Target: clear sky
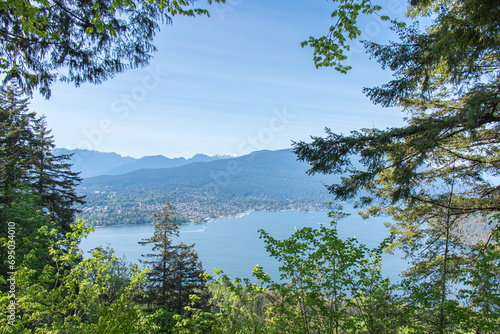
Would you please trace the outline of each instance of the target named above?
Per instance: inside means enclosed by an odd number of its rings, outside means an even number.
[[[390,71],[382,71],[377,63],[369,58],[359,45],[354,45],[350,62],[354,69],[345,76],[330,68],[315,69],[312,59],[312,48],[301,48],[300,43],[312,35],[318,37],[326,33],[333,20],[330,15],[334,8],[333,2],[322,0],[228,0],[226,4],[209,6],[211,18],[199,17],[195,18],[175,17],[172,25],[164,26],[154,41],[158,51],[149,67],[129,71],[97,86],[87,84],[78,88],[62,83],[54,84],[49,102],[36,94],[31,102],[30,109],[46,116],[58,147],[89,149],[136,157],[161,154],[170,157],[190,157],[197,153],[212,155],[227,153],[241,155],[257,150],[266,149],[274,150],[291,147],[291,141],[308,140],[311,135],[318,136],[323,135],[325,126],[342,133],[366,127],[384,128],[403,124],[403,115],[398,109],[385,109],[373,105],[362,93],[362,88],[380,85],[392,79]],[[394,37],[387,34],[387,26],[375,17],[362,19],[361,26],[365,39],[384,41]],[[406,0],[387,0],[384,5],[390,15],[402,18],[406,4]],[[201,0],[197,6],[206,6]]]

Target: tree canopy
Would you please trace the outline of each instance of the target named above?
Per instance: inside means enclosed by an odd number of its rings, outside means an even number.
[[[71,231],[71,226],[74,222],[75,205],[84,203],[83,198],[76,193],[76,188],[80,181],[78,174],[71,171],[70,166],[66,161],[69,156],[61,155],[56,155],[51,152],[54,147],[53,138],[47,129],[43,118],[38,118],[34,112],[29,111],[27,99],[22,98],[22,92],[14,85],[8,85],[0,89],[0,245],[5,246],[8,240],[8,222],[16,223],[17,229],[17,237],[19,241],[16,255],[21,258],[25,256],[36,256],[38,265],[43,266],[48,257],[47,250],[47,237],[38,235],[38,229],[44,225],[58,230],[57,238],[64,238],[64,234]],[[7,248],[3,246],[0,250],[2,257],[0,265],[0,275],[4,275],[7,271]]]
[[[338,72],[346,74],[352,67],[349,65],[345,65],[351,47],[348,40],[354,40],[361,36],[362,32],[357,24],[360,15],[378,15],[382,21],[389,21],[395,26],[400,27],[404,27],[405,23],[385,15],[380,14],[383,8],[382,6],[375,4],[368,0],[334,0],[332,1],[338,3],[336,9],[331,13],[331,17],[335,19],[335,23],[329,28],[329,32],[326,35],[318,37],[310,36],[309,39],[301,43],[302,47],[309,46],[314,49],[313,58],[316,68],[323,67],[334,67]]]
[[[79,85],[86,82],[97,84],[128,69],[147,65],[156,49],[152,42],[155,35],[160,29],[160,24],[170,23],[174,15],[208,15],[208,10],[192,7],[193,0],[87,0],[81,1],[59,0],[37,0],[33,1],[9,0],[0,2],[0,72],[5,83],[14,78],[24,92],[30,94],[37,88],[44,97],[50,98],[50,86],[57,79]],[[219,3],[224,0],[214,0]]]
[[[383,129],[367,128],[353,131],[349,134],[336,133],[327,128],[327,137],[313,137],[311,143],[301,142],[295,143],[295,152],[300,160],[311,163],[310,173],[329,173],[342,174],[342,182],[327,187],[337,200],[356,200],[358,205],[368,208],[366,215],[390,214],[394,220],[389,224],[398,237],[392,245],[401,247],[411,261],[411,268],[406,272],[403,287],[408,314],[413,314],[412,327],[416,330],[444,332],[457,331],[463,324],[460,319],[469,318],[470,330],[487,331],[498,327],[498,318],[486,320],[489,327],[474,321],[463,313],[470,300],[460,299],[465,295],[456,282],[467,282],[466,286],[480,294],[478,287],[492,287],[494,281],[477,262],[489,248],[499,250],[497,241],[500,230],[497,219],[491,219],[492,215],[500,210],[500,185],[498,181],[500,162],[500,81],[500,6],[494,2],[482,0],[424,0],[410,2],[407,14],[412,19],[430,15],[432,23],[422,32],[417,23],[410,26],[400,25],[394,22],[393,29],[399,34],[400,40],[383,45],[370,41],[364,42],[367,50],[383,67],[393,71],[394,79],[380,87],[364,89],[365,94],[376,104],[386,107],[400,107],[406,114],[406,126]],[[462,227],[469,219],[490,224],[491,233],[483,240],[474,245],[466,245]],[[491,308],[498,309],[487,301],[484,306],[469,306],[487,317]],[[490,257],[486,266],[491,273],[498,271],[498,258]],[[355,22],[355,7],[351,10],[352,26]],[[488,294],[497,295],[497,291],[489,290]],[[326,49],[325,57],[333,54]],[[359,2],[338,1],[342,4]],[[343,40],[335,36],[341,46]]]
[[[413,16],[434,14],[436,18],[425,32],[420,32],[416,26],[409,28],[397,28],[402,41],[385,45],[365,41],[367,49],[384,67],[393,70],[395,79],[381,87],[364,89],[374,103],[384,106],[400,106],[408,115],[407,126],[382,130],[376,129],[364,129],[352,131],[350,135],[337,134],[327,129],[327,138],[315,137],[312,143],[299,142],[295,144],[295,151],[300,159],[310,162],[312,166],[310,173],[346,173],[341,184],[332,185],[328,188],[340,200],[352,199],[364,189],[371,194],[362,198],[362,204],[371,204],[375,198],[387,204],[402,204],[403,211],[409,214],[408,207],[414,208],[431,205],[436,208],[449,207],[464,214],[496,212],[500,209],[500,188],[492,179],[499,175],[499,90],[499,84],[500,7],[488,1],[467,0],[445,5],[440,1],[414,1],[408,12]],[[447,198],[429,190],[444,187],[447,181],[454,179],[455,184],[452,205],[445,204]],[[361,167],[352,161],[359,160]]]

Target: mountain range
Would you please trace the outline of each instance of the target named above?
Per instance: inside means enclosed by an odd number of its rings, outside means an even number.
[[[291,209],[308,210],[325,209],[324,203],[332,198],[323,185],[339,182],[339,175],[308,175],[309,164],[297,160],[291,149],[272,151],[257,151],[245,156],[230,158],[210,157],[199,154],[190,159],[170,159],[160,156],[147,157],[134,160],[114,154],[106,155],[96,153],[88,154],[93,158],[78,165],[85,168],[89,161],[100,160],[102,170],[108,167],[105,175],[84,178],[77,190],[81,194],[86,195],[86,204],[80,208],[82,212],[81,216],[94,225],[150,223],[154,220],[153,215],[160,209],[167,197],[175,207],[181,221],[190,222],[199,222],[215,218],[234,215],[250,210],[287,210]],[[92,170],[82,170],[82,175],[89,175],[98,171],[97,166],[89,166]],[[127,161],[119,166],[120,161]]]
[[[142,169],[163,168],[168,168],[177,167],[196,162],[207,162],[222,159],[231,158],[231,155],[224,155],[210,156],[202,154],[198,154],[192,157],[187,159],[183,157],[177,158],[170,158],[160,155],[142,157],[137,159],[132,157],[124,156],[112,152],[110,153],[100,152],[92,150],[76,149],[56,148],[52,152],[57,155],[71,155],[70,161],[73,165],[73,171],[80,172],[81,178],[86,178],[101,175],[118,175]]]
[[[141,192],[145,191],[162,192],[171,192],[176,191],[214,195],[227,198],[239,197],[278,198],[295,199],[309,197],[329,197],[323,184],[338,181],[338,177],[319,175],[311,176],[306,173],[309,168],[309,164],[297,161],[291,149],[273,151],[258,151],[245,156],[228,159],[221,159],[205,162],[198,162],[188,163],[179,167],[142,169],[119,175],[105,175],[84,179],[81,188],[90,191],[125,192]],[[126,166],[138,163],[138,161]]]

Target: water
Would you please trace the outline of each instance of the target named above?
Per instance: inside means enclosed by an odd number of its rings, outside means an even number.
[[[296,230],[306,226],[316,228],[321,224],[328,224],[330,220],[326,212],[315,212],[305,213],[294,211],[282,212],[255,212],[239,217],[220,219],[209,223],[181,225],[179,240],[187,244],[194,244],[206,272],[212,273],[214,268],[222,269],[229,277],[250,277],[252,268],[258,264],[275,279],[279,279],[279,262],[269,257],[264,248],[264,241],[259,238],[258,230],[263,229],[273,237],[281,240],[290,236]],[[145,246],[138,245],[138,241],[152,236],[154,232],[154,225],[129,225],[121,226],[97,227],[94,232],[81,242],[80,248],[86,252],[98,246],[109,246],[113,248],[118,256],[125,257],[128,262],[138,262],[142,254],[148,253],[150,249]],[[389,234],[382,223],[390,219],[385,217],[380,217],[363,220],[357,215],[352,207],[345,207],[343,211],[354,213],[349,217],[340,221],[338,230],[340,238],[355,237],[360,242],[365,244],[369,247],[375,247]],[[384,255],[383,266],[383,272],[394,281],[398,276],[400,271],[408,267],[406,262],[401,259],[400,254],[394,255]]]

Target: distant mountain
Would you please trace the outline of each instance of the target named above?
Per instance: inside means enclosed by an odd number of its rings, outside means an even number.
[[[322,175],[312,176],[305,174],[309,168],[308,164],[297,161],[291,149],[275,151],[258,151],[246,156],[202,163],[193,163],[173,168],[146,169],[138,170],[125,174],[113,176],[101,176],[85,179],[80,188],[89,191],[125,192],[143,192],[166,193],[173,191],[205,195],[214,195],[221,198],[250,197],[272,199],[295,199],[309,197],[329,197],[323,183],[331,183],[339,177]]]
[[[275,151],[258,151],[246,156],[203,162],[197,162],[171,168],[143,169],[120,175],[105,175],[84,179],[78,189],[79,193],[86,195],[86,204],[80,208],[82,212],[80,217],[87,219],[93,225],[152,223],[154,214],[162,207],[167,197],[175,207],[180,222],[201,222],[216,218],[231,216],[250,210],[325,210],[324,204],[332,198],[323,185],[338,182],[340,176],[324,175],[311,176],[305,173],[309,168],[308,164],[297,161],[291,149]],[[163,161],[160,157],[158,162]]]
[[[211,161],[218,160],[218,158],[205,155],[201,154],[197,154],[192,158],[188,159],[182,158],[184,157],[171,159],[161,155],[153,156],[147,156],[136,160],[128,164],[117,167],[106,172],[107,175],[118,175],[127,173],[143,169],[171,168],[182,166],[190,163],[197,162],[207,162]]]
[[[115,153],[107,153],[90,150],[57,148],[54,151],[55,154],[73,154],[70,161],[73,165],[72,171],[80,172],[80,176],[84,178],[92,177],[102,175],[119,175],[142,169],[169,168],[177,167],[196,162],[208,162],[223,159],[227,159],[230,155],[219,155],[212,157],[202,154],[197,154],[191,158],[187,159],[182,157],[171,159],[161,155],[143,157],[139,159],[120,155]]]
[[[215,157],[213,158],[222,159],[229,159],[239,157],[235,154],[218,154],[212,157]]]
[[[67,154],[73,154],[70,161],[73,165],[72,170],[76,172],[81,172],[80,176],[84,178],[105,174],[107,171],[132,162],[137,159],[130,157],[125,157],[115,153],[107,153],[90,150],[74,149],[56,148],[53,152],[58,155]]]

